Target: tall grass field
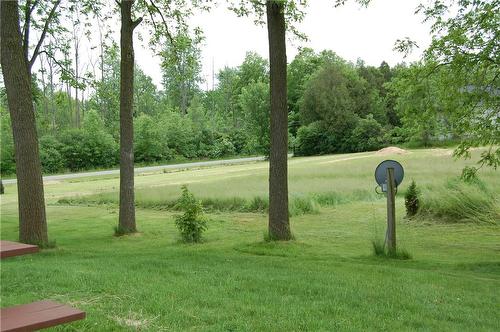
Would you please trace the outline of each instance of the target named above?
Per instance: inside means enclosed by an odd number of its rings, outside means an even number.
[[[403,155],[381,155],[374,152],[289,159],[289,176],[291,225],[295,240],[281,243],[263,241],[267,226],[268,162],[143,174],[136,176],[137,225],[140,233],[115,238],[112,231],[118,220],[118,177],[109,176],[45,182],[49,236],[58,246],[40,253],[1,260],[1,307],[47,299],[67,303],[86,311],[87,319],[52,329],[58,331],[347,331],[373,330],[500,331],[500,174],[495,170],[481,169],[477,182],[465,183],[457,179],[463,167],[474,163],[481,151],[475,151],[471,160],[454,160],[449,149],[409,150]],[[384,239],[386,207],[385,197],[376,193],[373,172],[383,159],[396,159],[405,167],[405,178],[397,193],[397,244],[411,259],[392,259],[373,255],[373,243]],[[183,244],[173,221],[178,212],[175,207],[183,183],[202,201],[208,220],[208,228],[200,244]],[[1,239],[17,240],[17,195],[15,185],[5,185],[6,194],[1,196]],[[409,220],[405,215],[403,194],[413,178],[421,192],[419,213]]]

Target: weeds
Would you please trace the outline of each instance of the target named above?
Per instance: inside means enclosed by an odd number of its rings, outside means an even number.
[[[458,179],[449,180],[445,186],[432,188],[422,196],[420,210],[418,214],[419,218],[434,219],[449,223],[480,223],[495,224],[500,218],[500,213],[495,196],[486,189],[485,184],[478,180],[469,182],[465,182]]]
[[[356,190],[350,194],[341,194],[334,192],[299,194],[291,195],[289,202],[289,212],[291,216],[295,216],[319,213],[321,207],[334,207],[340,204],[344,204],[355,201],[371,201],[379,198],[369,191],[363,190]],[[238,212],[261,213],[267,213],[269,208],[269,198],[264,196],[256,196],[250,199],[235,196],[227,198],[202,198],[201,203],[204,210],[210,212]],[[118,194],[113,192],[87,196],[78,196],[67,198],[61,198],[57,203],[63,205],[118,205]],[[140,208],[160,210],[168,210],[179,211],[177,204],[177,199],[163,198],[158,195],[146,195],[136,195],[136,206]]]
[[[380,240],[372,240],[372,248],[374,256],[386,258],[396,259],[403,260],[408,260],[412,258],[411,254],[406,250],[397,248],[395,252],[391,251],[386,248],[385,242],[384,242]]]

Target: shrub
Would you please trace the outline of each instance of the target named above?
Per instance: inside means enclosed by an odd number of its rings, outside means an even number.
[[[353,149],[358,152],[367,151],[371,151],[379,149],[382,145],[383,137],[383,133],[382,126],[375,120],[370,113],[367,118],[359,120],[355,128],[352,133],[351,139],[350,139]]]
[[[182,195],[177,204],[176,208],[184,212],[184,214],[176,216],[175,223],[179,230],[183,241],[191,243],[195,243],[201,241],[203,231],[207,230],[207,222],[204,216],[201,202],[195,199],[194,195],[189,191],[186,185],[181,186],[182,191]]]
[[[40,138],[40,156],[42,167],[44,172],[49,173],[55,173],[60,171],[65,168],[65,161],[63,157],[60,152],[63,146],[55,137],[48,135],[50,136],[44,136]]]
[[[142,114],[134,120],[134,156],[136,161],[141,162],[151,162],[167,160],[171,160],[174,156],[174,152],[169,148],[166,136],[162,131],[156,120],[146,114]]]
[[[415,216],[417,214],[420,204],[419,198],[420,194],[420,190],[418,189],[416,184],[414,180],[413,179],[405,194],[405,199],[406,215],[409,217]]]
[[[234,146],[230,140],[227,136],[221,134],[217,134],[213,142],[213,144],[210,148],[208,153],[208,157],[213,158],[218,158],[229,155],[234,155],[235,151],[235,150]]]
[[[320,122],[314,122],[306,126],[303,126],[298,129],[296,142],[295,143],[295,154],[299,156],[305,156],[321,154],[329,152],[328,142],[328,138]]]
[[[94,168],[99,167],[110,167],[117,164],[118,156],[118,145],[110,134],[103,131],[91,131],[79,129],[73,129],[64,132],[59,139],[63,145],[61,151],[62,155],[66,161],[67,167],[72,171],[77,170]]]

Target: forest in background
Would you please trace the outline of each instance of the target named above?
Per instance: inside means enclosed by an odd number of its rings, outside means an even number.
[[[303,47],[295,58],[288,60],[287,75],[289,151],[297,155],[312,155],[376,150],[385,145],[428,146],[457,143],[456,155],[467,157],[470,146],[488,146],[490,150],[481,158],[480,165],[498,166],[500,153],[496,146],[499,137],[498,38],[498,3],[464,1],[455,15],[446,21],[436,20],[431,32],[436,38],[418,62],[399,64],[391,67],[384,61],[378,66],[367,65],[361,58],[354,63],[341,58],[331,50],[317,51]],[[194,9],[180,2],[185,13],[182,18],[175,16],[175,5],[168,14],[176,19],[164,26],[155,23],[156,6],[140,2],[137,11],[145,21],[141,39],[149,42],[136,47],[149,47],[161,61],[162,83],[160,88],[136,65],[134,79],[134,161],[142,165],[189,159],[212,159],[244,155],[269,155],[270,127],[269,63],[267,59],[250,51],[239,66],[222,68],[211,80],[218,82],[210,87],[202,76],[201,51],[204,41],[202,28],[189,26],[184,20],[205,7]],[[23,31],[26,13],[30,13],[33,22],[51,17],[52,23],[42,44],[35,47],[30,72],[40,154],[44,173],[52,173],[114,167],[119,164],[120,108],[120,49],[116,32],[111,26],[117,15],[105,2],[63,2],[59,10],[52,12],[49,3],[27,3],[21,2],[20,12]],[[15,175],[15,160],[11,124],[3,80],[0,79],[1,175]],[[443,9],[438,1],[433,7],[420,6],[415,10],[431,21],[442,14]],[[416,46],[410,39],[396,41],[395,50],[407,53]],[[289,22],[300,21],[304,13],[290,4]],[[36,24],[31,27],[32,37],[40,34],[46,27]],[[243,2],[240,9],[232,8],[238,15],[248,15]],[[291,24],[291,33],[300,35]],[[55,0],[53,9],[61,2]]]
[[[413,71],[425,66],[420,64],[390,66],[383,61],[379,67],[366,65],[362,60],[352,63],[327,50],[318,53],[304,47],[288,66],[288,95],[290,148],[295,155],[309,155],[377,150],[384,145],[409,144],[415,147],[432,145],[455,137],[442,112],[426,114],[425,94],[419,95],[408,82]],[[183,53],[188,68],[182,68],[165,58],[162,64],[164,89],[159,90],[148,75],[136,66],[134,90],[134,138],[135,161],[144,164],[193,159],[210,159],[243,155],[267,155],[269,148],[269,66],[267,60],[254,52],[248,52],[241,66],[224,68],[216,74],[218,84],[209,90],[202,89],[200,49],[195,43],[190,43]],[[45,173],[55,173],[117,166],[119,161],[119,95],[120,63],[118,46],[114,44],[104,50],[99,67],[102,71],[102,78],[97,80],[89,78],[76,83],[69,75],[64,82],[64,71],[47,57],[32,83],[42,164]],[[14,150],[4,87],[1,90],[1,175],[15,174]],[[436,91],[440,82],[430,81],[420,83]],[[84,96],[86,85],[92,88],[90,93]],[[426,121],[416,120],[426,115]]]

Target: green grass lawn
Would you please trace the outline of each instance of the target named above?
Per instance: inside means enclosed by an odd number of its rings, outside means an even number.
[[[374,194],[373,170],[381,160],[393,158],[401,161],[406,171],[405,181],[400,189],[402,194],[412,178],[427,192],[432,192],[460,173],[461,168],[475,160],[454,162],[447,150],[416,150],[401,156],[381,156],[371,153],[291,159],[290,164],[290,196],[336,193],[340,199],[338,204],[321,206],[318,213],[298,215],[290,219],[296,240],[289,243],[265,243],[263,238],[267,225],[267,216],[261,213],[225,212],[209,212],[209,228],[201,245],[180,244],[171,210],[139,208],[137,212],[138,235],[114,238],[113,229],[117,222],[118,212],[115,202],[119,179],[114,177],[80,179],[47,183],[46,188],[49,234],[58,247],[36,254],[3,260],[1,264],[1,306],[20,304],[42,299],[51,299],[71,304],[87,312],[87,319],[55,330],[104,331],[134,330],[149,331],[288,331],[377,330],[500,331],[500,224],[445,223],[434,220],[406,221],[403,200],[399,194],[397,204],[398,221],[397,225],[398,245],[412,254],[412,260],[392,260],[373,257],[370,240],[383,238],[385,230],[385,199]],[[180,186],[185,183],[199,198],[244,199],[267,195],[267,164],[263,162],[167,173],[146,174],[136,177],[137,199],[141,202],[160,202],[174,199],[180,195]],[[17,240],[17,207],[15,186],[7,185],[1,204],[1,239]],[[500,194],[500,176],[492,170],[481,173],[482,180],[491,192]],[[76,196],[80,199],[78,205],[68,205],[58,201]],[[105,197],[108,204],[94,204]]]

